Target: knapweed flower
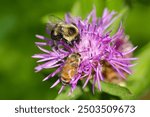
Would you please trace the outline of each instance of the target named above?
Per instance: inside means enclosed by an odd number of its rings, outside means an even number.
[[[111,35],[112,28],[110,28],[114,21],[119,17],[114,11],[110,12],[106,9],[105,9],[101,18],[96,17],[96,11],[94,8],[84,21],[79,17],[73,17],[68,14],[65,17],[64,22],[68,24],[74,24],[78,28],[79,34],[79,40],[75,41],[71,44],[66,43],[66,41],[62,39],[56,40],[39,35],[35,36],[40,39],[44,42],[36,42],[37,47],[44,53],[34,55],[33,58],[39,58],[38,63],[42,63],[35,68],[36,72],[46,69],[57,68],[54,72],[49,74],[43,81],[47,80],[50,78],[56,78],[56,82],[51,86],[51,88],[55,87],[57,84],[61,83],[62,87],[59,91],[59,93],[67,86],[71,87],[70,94],[75,89],[78,84],[78,81],[82,80],[84,82],[83,89],[89,82],[92,83],[92,87],[93,93],[96,84],[99,90],[101,90],[100,81],[110,81],[115,78],[122,79],[126,79],[127,74],[131,74],[130,66],[131,67],[135,65],[130,62],[137,59],[132,57],[132,52],[137,48],[132,46],[124,32],[123,28],[121,24],[115,34]],[[64,85],[61,80],[60,75],[53,77],[62,72],[63,67],[66,63],[67,58],[74,53],[80,54],[80,62],[76,69],[76,73],[71,79],[68,85]],[[48,47],[47,46],[51,48],[48,50],[43,47]],[[47,30],[49,35],[50,30]]]

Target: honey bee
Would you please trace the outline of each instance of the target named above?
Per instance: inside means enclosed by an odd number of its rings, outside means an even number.
[[[62,20],[56,17],[52,16],[48,18],[50,19],[49,21],[47,25],[47,26],[50,31],[51,38],[54,40],[58,40],[63,39],[68,43],[72,43],[71,42],[76,40],[79,39],[79,31],[77,27],[74,23],[69,23],[69,24]]]
[[[122,84],[122,86],[125,85],[125,80],[121,78],[120,77],[117,73],[109,63],[105,61],[101,61],[100,63],[102,64],[102,73],[105,78],[105,81],[108,82],[109,82],[117,84],[121,86]],[[124,72],[122,73],[126,76],[128,75]]]
[[[62,69],[61,76],[61,81],[63,85],[65,85],[69,84],[73,77],[77,74],[77,70],[80,62],[80,55],[76,53],[73,53],[69,55]]]

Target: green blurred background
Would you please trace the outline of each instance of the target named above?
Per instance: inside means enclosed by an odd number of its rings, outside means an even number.
[[[94,4],[97,9],[97,15],[100,16],[105,6],[111,10],[115,10],[121,13],[125,8],[127,12],[126,12],[123,18],[124,22],[123,23],[125,27],[125,31],[130,37],[130,39],[135,46],[138,45],[138,48],[135,52],[135,56],[139,57],[138,64],[133,68],[134,74],[129,77],[128,83],[128,87],[135,96],[129,99],[150,99],[150,77],[149,73],[150,67],[150,28],[150,0],[12,0],[1,0],[0,5],[0,99],[59,99],[120,99],[117,97],[106,93],[101,93],[97,92],[94,96],[90,91],[84,91],[79,88],[75,92],[72,97],[68,97],[65,91],[59,95],[57,93],[60,87],[60,85],[52,89],[49,88],[55,80],[54,78],[48,81],[42,82],[42,80],[48,72],[35,73],[33,68],[37,65],[35,59],[30,58],[34,54],[40,52],[35,45],[34,42],[39,40],[35,38],[35,34],[45,35],[45,25],[44,23],[46,14],[53,14],[62,18],[66,12],[70,12],[74,15],[81,15],[84,19],[92,9]]]

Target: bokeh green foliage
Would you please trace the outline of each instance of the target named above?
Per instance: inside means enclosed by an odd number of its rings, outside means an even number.
[[[12,1],[10,0],[1,1],[0,8],[0,72],[0,99],[150,99],[150,78],[149,74],[150,66],[150,40],[149,42],[150,35],[149,31],[150,29],[150,4],[149,0],[41,0],[34,0],[30,1],[26,0],[16,0]],[[118,20],[113,27],[117,28],[119,24],[118,22],[122,21],[125,28],[125,32],[130,36],[130,40],[135,46],[138,45],[138,47],[133,56],[139,57],[138,63],[133,69],[133,75],[129,76],[127,83],[127,88],[120,87],[112,84],[101,83],[102,87],[102,92],[96,91],[94,96],[91,91],[90,84],[83,90],[82,87],[78,87],[72,95],[68,96],[69,87],[59,95],[57,93],[60,87],[60,85],[52,89],[48,88],[56,81],[56,77],[52,78],[48,81],[42,82],[42,79],[52,70],[46,70],[42,72],[38,73],[34,73],[34,68],[37,64],[35,60],[31,58],[32,55],[40,52],[36,47],[34,43],[35,41],[39,41],[35,38],[35,34],[39,34],[49,36],[45,32],[45,24],[43,23],[44,19],[47,14],[53,14],[57,16],[62,18],[66,12],[71,12],[72,15],[79,16],[85,18],[95,5],[97,12],[97,16],[101,16],[103,10],[106,6],[110,10],[114,10],[122,14]]]

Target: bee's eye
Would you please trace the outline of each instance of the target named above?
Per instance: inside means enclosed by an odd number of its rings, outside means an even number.
[[[68,31],[69,35],[72,35],[76,33],[76,29],[74,27],[70,27]]]

